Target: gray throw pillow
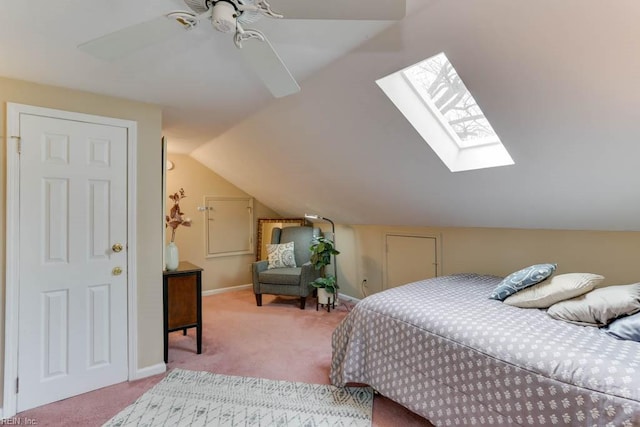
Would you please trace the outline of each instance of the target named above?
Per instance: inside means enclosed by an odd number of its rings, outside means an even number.
[[[503,280],[493,291],[489,298],[501,301],[504,301],[508,296],[512,295],[521,290],[541,282],[553,274],[557,268],[557,264],[546,263],[533,265],[512,273],[503,279]]]
[[[616,338],[624,340],[630,340],[640,342],[640,312],[629,316],[622,317],[614,321],[605,328],[606,333]]]

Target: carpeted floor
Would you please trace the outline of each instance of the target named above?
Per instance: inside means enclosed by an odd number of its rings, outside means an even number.
[[[168,369],[179,368],[212,372],[218,374],[243,376],[320,384],[329,384],[329,369],[331,357],[331,334],[350,308],[350,303],[341,303],[331,312],[315,311],[315,302],[310,298],[304,311],[298,308],[298,299],[264,295],[263,306],[257,308],[252,290],[245,290],[203,297],[203,354],[195,354],[195,330],[191,329],[186,337],[180,332],[171,333],[170,340]],[[138,398],[162,379],[164,374],[112,386],[20,413],[16,417],[24,424],[31,421],[39,426],[100,426]],[[372,425],[376,427],[397,426],[432,426],[428,421],[386,398],[376,395],[374,399]]]

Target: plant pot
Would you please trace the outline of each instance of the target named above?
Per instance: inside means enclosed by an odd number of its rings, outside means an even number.
[[[177,247],[174,242],[171,242],[167,245],[165,254],[166,268],[169,271],[174,271],[178,269],[179,261],[179,252]]]
[[[324,305],[330,304],[333,300],[333,294],[327,292],[325,288],[319,288],[318,287],[317,292],[318,303]]]

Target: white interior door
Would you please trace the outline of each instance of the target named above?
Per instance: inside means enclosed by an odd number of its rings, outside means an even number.
[[[17,411],[24,410],[126,380],[128,376],[127,347],[127,129],[123,127],[23,114],[20,118],[21,151],[20,158],[20,183],[18,375]],[[116,244],[122,245],[122,250],[118,251]]]
[[[386,289],[425,279],[437,277],[437,241],[435,237],[421,236],[416,236],[394,235],[386,235]]]

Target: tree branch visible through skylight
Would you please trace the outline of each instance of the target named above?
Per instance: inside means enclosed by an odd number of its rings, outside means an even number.
[[[460,140],[464,142],[466,147],[486,143],[487,138],[498,138],[486,118],[478,106],[475,100],[464,84],[454,68],[443,53],[442,53],[405,70],[405,74],[422,97],[428,97],[446,120]]]

